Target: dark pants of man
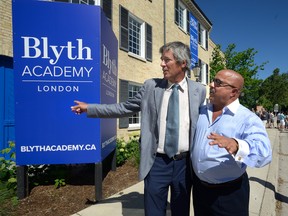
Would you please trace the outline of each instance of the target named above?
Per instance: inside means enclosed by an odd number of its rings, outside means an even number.
[[[193,196],[194,212],[195,216],[249,216],[249,200],[250,190],[249,181],[246,171],[237,181],[233,181],[229,183],[225,183],[217,186],[213,185],[205,184],[198,179],[194,173],[193,178]]]
[[[166,215],[168,192],[170,186],[171,191],[170,202],[170,207],[172,216],[189,216],[190,207],[191,185],[191,181],[190,162],[189,157],[184,158],[180,160],[169,159],[168,156],[157,156],[153,165],[148,175],[144,180],[144,194],[145,216],[164,216]]]

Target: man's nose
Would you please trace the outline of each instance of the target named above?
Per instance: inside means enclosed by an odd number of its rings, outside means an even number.
[[[210,89],[211,87],[214,88],[215,86],[214,81],[211,81],[209,85]]]

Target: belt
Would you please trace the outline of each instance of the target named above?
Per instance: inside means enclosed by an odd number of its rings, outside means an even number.
[[[202,185],[208,188],[223,188],[234,187],[238,185],[242,182],[242,179],[245,174],[245,173],[238,178],[234,180],[222,183],[216,184],[214,184],[199,180],[201,184]]]
[[[185,151],[187,152],[182,152],[173,156],[173,157],[169,158],[169,157],[167,154],[162,153],[158,153],[157,152],[156,157],[159,157],[168,158],[172,160],[175,160],[176,161],[184,159],[189,157],[189,151]]]

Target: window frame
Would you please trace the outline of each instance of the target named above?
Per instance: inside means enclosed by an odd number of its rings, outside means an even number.
[[[129,122],[128,126],[128,130],[135,129],[140,129],[141,119],[141,112],[139,112],[137,113],[132,116],[128,117],[129,120],[127,121]],[[128,99],[130,99],[134,97],[139,91],[141,87],[141,85],[130,82],[128,82]],[[137,123],[134,123],[130,123],[130,121],[132,118],[132,122],[133,122],[134,119],[138,119]],[[130,97],[130,93],[132,92],[132,94]],[[130,89],[133,88],[132,90]],[[136,88],[137,90],[134,89]]]
[[[145,22],[141,20],[137,17],[133,15],[130,13],[128,16],[128,52],[129,54],[138,56],[141,58],[145,59]],[[139,52],[135,52],[131,51],[132,47],[134,49],[136,49],[135,47],[130,45],[132,43],[130,39],[132,37],[136,37],[132,35],[138,34],[138,32],[135,33],[133,28],[130,27],[132,21],[136,23],[140,26],[140,31],[139,36],[141,38],[136,38],[139,40],[140,44],[137,43],[138,48]],[[131,31],[133,31],[132,33],[131,35]]]
[[[119,79],[119,102],[123,102],[127,101],[130,97],[129,96],[129,91],[130,87],[128,86],[135,86],[139,87],[139,89],[141,88],[143,84],[139,83],[133,82],[126,80]],[[129,122],[129,118],[131,117],[127,117],[119,118],[119,129],[135,130],[139,130],[140,129],[141,119],[141,112],[138,113],[139,116],[137,117],[139,122],[135,124],[130,124]],[[138,91],[136,91],[133,93],[138,93]],[[133,95],[130,96],[133,97]]]
[[[119,36],[120,40],[119,45],[120,50],[122,50],[126,52],[131,56],[137,59],[144,61],[148,61],[152,62],[152,48],[153,44],[152,37],[153,37],[152,26],[143,20],[129,12],[127,9],[120,5],[119,4],[119,9],[120,13],[119,20],[120,27]],[[140,53],[138,54],[130,51],[129,35],[130,33],[129,29],[130,23],[129,19],[133,19],[137,22],[141,23],[140,32]]]
[[[198,44],[206,50],[208,50],[208,31],[202,26],[200,22],[198,22]]]
[[[68,3],[81,4],[92,5],[96,5],[97,0],[52,0],[55,2],[62,2],[66,3],[64,2]],[[90,2],[91,1],[93,2]]]
[[[180,1],[178,5],[178,18],[179,22],[178,26],[184,31],[187,32],[187,9],[184,4]]]
[[[207,64],[203,61],[200,59],[198,60],[198,64],[200,67],[200,76],[201,84],[207,85],[209,84],[208,75],[209,77],[208,70],[208,64]]]
[[[175,16],[175,22],[178,27],[184,32],[189,35],[190,35],[190,12],[183,2],[178,0],[176,0],[174,1],[175,5],[175,13],[174,18]],[[181,17],[183,20],[184,21],[180,22],[181,18],[180,20]],[[184,10],[179,10],[182,9]]]
[[[113,0],[52,0],[50,1],[59,2],[79,4],[94,5],[101,6],[107,18],[107,19],[111,26],[112,26],[112,10]]]

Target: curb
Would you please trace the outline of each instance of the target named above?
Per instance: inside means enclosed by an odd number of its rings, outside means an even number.
[[[278,180],[279,160],[279,134],[280,132],[278,130],[272,133],[271,132],[273,131],[267,131],[269,135],[270,141],[273,146],[272,153],[272,161],[269,165],[269,167],[266,179],[264,194],[260,210],[259,215],[264,216],[275,216],[276,214],[276,208],[277,200],[275,199],[277,191],[278,191]],[[272,207],[275,206],[274,208]]]

